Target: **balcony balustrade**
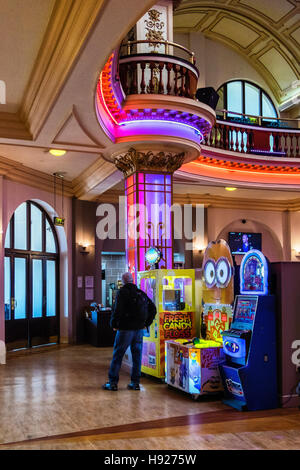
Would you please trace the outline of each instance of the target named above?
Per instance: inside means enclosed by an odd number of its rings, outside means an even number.
[[[194,54],[184,47],[180,45],[166,41],[145,41],[135,41],[129,42],[121,46],[119,64],[119,72],[121,84],[124,92],[126,96],[134,94],[162,94],[181,97],[194,98],[196,92],[199,73],[195,65]],[[144,44],[155,47],[164,46],[164,54],[157,52],[137,52]],[[173,55],[174,50],[179,50],[181,54],[187,56],[182,58]],[[125,55],[123,55],[125,47]]]
[[[300,158],[299,150],[300,130],[299,128],[300,120],[273,118],[267,118],[259,116],[248,116],[223,110],[217,112],[217,121],[210,134],[205,137],[204,144],[208,146],[239,153],[252,154],[287,158]]]

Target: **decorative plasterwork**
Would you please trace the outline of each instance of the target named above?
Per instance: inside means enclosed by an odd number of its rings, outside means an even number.
[[[90,135],[81,122],[77,112],[75,106],[73,106],[72,111],[68,115],[64,122],[60,127],[56,135],[52,141],[52,144],[60,145],[66,147],[70,146],[72,147],[81,148],[89,150],[94,149],[101,149],[105,147],[98,142]]]
[[[190,204],[194,205],[198,204],[202,204],[206,207],[227,209],[254,210],[271,211],[283,212],[286,211],[294,212],[300,210],[300,198],[288,200],[255,199],[251,198],[226,197],[209,194],[192,194],[194,193],[181,194],[174,192],[173,195],[173,204]],[[100,196],[95,197],[93,201],[112,203],[119,203],[119,197],[124,196],[124,192],[120,191],[110,190]]]
[[[6,113],[0,113],[0,138],[10,139],[23,140],[32,140],[32,136],[29,131],[25,125],[21,120],[18,114]]]
[[[88,193],[90,192],[97,186],[107,178],[111,176],[116,170],[114,164],[106,161],[100,155],[96,162],[95,162],[88,168],[72,181],[72,185],[73,195],[78,198],[84,198],[88,199]]]
[[[145,152],[141,152],[131,147],[127,152],[115,157],[114,162],[118,170],[122,171],[125,176],[127,177],[137,171],[145,171],[165,173],[172,173],[181,167],[185,158],[185,153],[160,152],[154,153],[151,151]]]
[[[201,155],[196,161],[204,165],[220,168],[227,170],[243,171],[259,173],[259,172],[264,173],[281,175],[283,174],[300,175],[300,165],[295,164],[285,165],[273,164],[266,162],[263,164],[255,162],[245,161],[238,161],[226,160],[221,158],[217,158],[206,156]]]
[[[279,104],[284,100],[283,92],[286,87],[286,80],[299,80],[300,74],[299,35],[298,31],[300,27],[299,21],[300,9],[299,3],[295,0],[275,0],[271,2],[267,0],[213,0],[209,2],[205,0],[183,0],[174,14],[175,32],[190,32],[199,31],[211,39],[221,41],[241,54],[254,66],[265,79],[277,100]],[[261,60],[264,54],[273,48],[280,63],[274,62],[272,69],[265,66]],[[286,79],[275,72],[280,66],[286,74]],[[186,18],[195,18],[199,17],[199,22],[193,20],[190,26]]]
[[[40,171],[35,170],[19,163],[3,157],[0,157],[0,175],[11,181],[37,188],[49,192],[53,193],[53,176]],[[64,183],[64,192],[65,196],[73,197],[73,191],[71,185],[71,183],[65,180]],[[56,190],[60,193],[60,187]]]
[[[57,0],[43,41],[25,94],[21,108],[21,118],[27,125],[33,135],[34,139],[37,137],[54,103],[57,98],[94,23],[100,11],[104,6],[107,0],[91,0],[87,1],[77,0]]]

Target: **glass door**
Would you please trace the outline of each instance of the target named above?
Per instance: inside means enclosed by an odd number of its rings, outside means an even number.
[[[58,299],[57,294],[57,264],[56,259],[51,259],[43,257],[33,256],[31,258],[31,293],[32,291],[29,324],[30,347],[34,346],[58,342],[58,324],[57,305]]]
[[[28,261],[28,256],[24,255],[11,255],[5,257],[5,312],[6,334],[6,341],[8,350],[28,347],[28,270],[29,266]]]
[[[16,210],[11,219],[6,233],[4,266],[5,276],[4,282],[6,343],[7,350],[31,347],[59,342],[59,305],[58,301],[59,277],[59,267],[58,244],[54,226],[51,220],[44,210],[34,202],[28,201],[21,204]]]

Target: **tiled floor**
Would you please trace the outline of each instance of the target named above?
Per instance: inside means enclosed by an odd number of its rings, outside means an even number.
[[[112,351],[110,348],[96,348],[89,346],[60,347],[42,350],[27,354],[10,354],[6,366],[0,366],[0,449],[179,449],[300,449],[300,413],[298,409],[272,410],[267,412],[241,413],[226,406],[218,399],[206,398],[197,401],[152,379],[143,378],[141,392],[127,391],[128,374],[122,371],[118,392],[108,392],[101,389],[101,385],[105,382]]]

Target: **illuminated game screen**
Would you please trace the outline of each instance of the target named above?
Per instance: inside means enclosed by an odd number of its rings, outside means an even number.
[[[228,239],[229,237],[229,244],[232,254],[244,254],[253,249],[261,250],[262,241],[261,233],[256,233],[234,232],[229,232]]]
[[[250,251],[248,255],[246,255],[242,262],[240,270],[241,270],[241,275],[240,273],[242,284],[241,293],[251,292],[249,293],[266,294],[267,292],[267,265],[262,255],[258,252],[254,252]]]
[[[246,296],[237,296],[236,301],[234,316],[234,321],[231,328],[239,329],[243,329],[252,330],[254,322],[256,310],[257,309],[258,297],[256,296]]]

